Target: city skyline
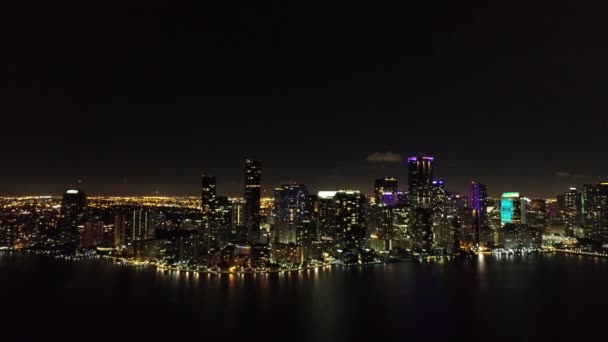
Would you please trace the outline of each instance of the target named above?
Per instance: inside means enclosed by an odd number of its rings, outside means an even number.
[[[25,190],[0,192],[0,197],[23,196],[56,196],[67,189],[74,188],[86,189],[88,194],[92,196],[123,196],[127,197],[150,196],[201,196],[197,189],[200,185],[200,178],[193,177],[199,182],[189,180],[179,183],[173,183],[137,184],[137,186],[146,190],[131,191],[132,186],[123,180],[115,191],[99,189],[109,186],[107,183],[99,183],[82,176],[75,178],[70,182],[42,186],[48,190],[37,190],[29,191]],[[261,198],[272,198],[274,188],[282,184],[306,184],[313,192],[324,191],[354,189],[359,190],[368,195],[374,195],[374,182],[384,177],[393,177],[400,182],[397,190],[408,193],[408,161],[413,158],[411,154],[401,156],[392,152],[388,158],[399,159],[398,163],[391,162],[390,168],[385,168],[386,165],[377,165],[382,170],[392,170],[396,172],[386,174],[378,173],[378,177],[362,180],[359,185],[338,180],[333,183],[328,182],[323,186],[298,181],[294,178],[287,178],[269,184],[267,173],[276,174],[273,170],[265,170],[265,181],[261,182]],[[519,188],[507,185],[496,189],[489,183],[488,193],[491,197],[498,198],[505,192],[517,191],[530,198],[555,198],[560,194],[571,188],[581,189],[586,184],[603,183],[608,177],[582,177],[578,175],[562,174],[558,172],[553,175],[557,180],[553,183],[557,192],[544,191],[538,192],[528,191],[524,188]],[[197,177],[213,174],[214,182],[217,177],[217,186],[220,190],[221,195],[236,198],[243,197],[242,189],[245,183],[222,177],[209,172],[200,172]],[[468,192],[471,183],[488,183],[471,176],[469,181],[462,183],[455,183],[443,177],[440,166],[438,174],[434,178],[445,183],[450,190],[463,194]],[[38,186],[39,184],[34,181],[31,185]],[[381,158],[378,154],[372,158]],[[434,169],[438,163],[434,161]],[[427,158],[437,159],[435,156]],[[236,170],[242,173],[241,169]]]
[[[0,294],[4,340],[189,340],[264,341],[283,338],[307,341],[448,341],[458,339],[593,341],[605,338],[603,311],[608,303],[608,164],[608,102],[604,93],[608,72],[606,4],[556,0],[543,2],[433,1],[302,2],[298,1],[92,2],[7,2],[0,12],[3,35],[0,68]]]

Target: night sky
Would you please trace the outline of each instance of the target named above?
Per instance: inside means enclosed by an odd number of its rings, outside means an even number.
[[[263,161],[263,186],[268,196],[280,182],[297,181],[308,185],[313,190],[353,187],[370,193],[374,178],[392,174],[400,179],[400,188],[406,189],[407,171],[403,158],[419,153],[436,156],[436,177],[445,180],[448,190],[464,191],[472,179],[487,184],[492,195],[505,191],[519,191],[529,196],[553,196],[567,187],[608,178],[607,142],[608,114],[608,32],[604,8],[583,7],[578,1],[548,1],[538,7],[516,6],[511,2],[431,2],[415,5],[408,1],[329,4],[318,7],[306,2],[276,1],[257,6],[250,2],[217,1],[199,6],[162,5],[142,1],[135,5],[94,7],[90,2],[4,5],[0,15],[2,33],[0,88],[1,131],[0,194],[58,194],[81,178],[81,187],[92,195],[199,194],[201,172],[217,175],[219,194],[242,195],[244,158],[249,157]]]

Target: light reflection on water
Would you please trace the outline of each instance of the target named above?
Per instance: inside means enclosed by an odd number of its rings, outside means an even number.
[[[291,272],[256,274],[212,274],[131,268],[98,261],[68,262],[49,260],[43,257],[0,253],[0,295],[5,305],[15,311],[14,317],[30,317],[37,309],[52,328],[64,321],[80,322],[78,327],[94,329],[93,325],[107,317],[115,317],[115,308],[131,313],[128,317],[134,328],[149,325],[173,333],[188,332],[187,337],[205,328],[221,331],[226,339],[266,335],[273,329],[287,327],[304,339],[333,339],[360,338],[368,330],[374,338],[450,337],[450,329],[439,328],[453,325],[460,328],[474,325],[481,335],[491,336],[497,331],[507,334],[522,334],[547,325],[562,327],[562,334],[568,335],[568,328],[593,323],[593,317],[569,314],[588,310],[587,303],[607,304],[608,300],[604,285],[608,283],[607,258],[556,255],[495,257],[490,255],[441,263],[400,263],[346,268],[327,267]],[[120,334],[107,324],[104,331]],[[557,298],[560,306],[554,309]],[[417,335],[418,330],[427,335]]]

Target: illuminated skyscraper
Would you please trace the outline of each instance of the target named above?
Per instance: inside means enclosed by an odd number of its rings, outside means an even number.
[[[501,227],[508,223],[517,224],[522,223],[522,216],[526,214],[521,210],[525,210],[525,205],[522,209],[522,200],[518,192],[506,192],[502,194],[500,206]]]
[[[581,212],[581,206],[582,202],[581,198],[581,194],[575,187],[571,187],[568,192],[563,193],[563,201],[561,204],[564,206],[561,209],[562,218],[565,224],[565,232],[567,236],[574,236],[574,230],[580,226]]]
[[[366,197],[357,190],[342,190],[337,192],[333,198],[336,205],[336,225],[335,240],[346,245],[360,246],[365,243],[366,239]]]
[[[411,235],[412,249],[421,253],[430,253],[433,246],[433,232],[432,213],[429,208],[418,207],[412,210],[411,227]]]
[[[227,197],[217,196],[214,217],[214,226],[217,231],[218,240],[217,241],[217,246],[222,247],[226,243],[232,238],[231,234],[232,230],[232,207]]]
[[[304,213],[301,220],[296,227],[296,244],[301,245],[308,248],[318,239],[317,230],[318,200],[315,195],[308,195],[305,200]]]
[[[285,243],[296,242],[296,228],[303,221],[306,210],[306,201],[308,194],[306,186],[299,184],[285,184],[275,190],[275,214],[279,241]]]
[[[201,178],[202,179],[201,198],[202,218],[201,225],[201,234],[205,245],[208,250],[219,247],[218,243],[219,239],[219,233],[217,228],[216,215],[217,204],[216,189],[216,176],[203,175]]]
[[[451,230],[447,213],[449,204],[447,199],[443,181],[433,181],[431,191],[431,207],[430,205],[433,233],[434,237],[433,241],[436,247],[443,248],[447,248],[453,245]]]
[[[66,249],[73,251],[79,244],[79,240],[78,225],[82,224],[86,213],[87,202],[85,193],[80,190],[70,189],[65,191],[62,199],[60,216],[58,220],[58,226],[59,240]]]
[[[471,184],[468,195],[468,205],[471,209],[475,210],[479,219],[479,227],[487,227],[487,212],[488,198],[487,189],[486,185],[476,182],[471,182]]]
[[[429,207],[431,203],[431,193],[433,178],[433,165],[434,157],[410,157],[408,160],[408,180],[409,204],[413,207]]]
[[[319,191],[317,196],[318,200],[318,213],[317,230],[319,239],[325,241],[335,241],[336,236],[336,227],[337,223],[336,219],[337,213],[337,206],[334,197],[337,192],[335,191]]]
[[[375,202],[378,206],[379,205],[383,204],[392,206],[394,204],[398,189],[398,182],[396,178],[392,177],[383,177],[375,180],[375,190],[374,194]],[[385,204],[385,200],[392,202],[392,204],[386,203]]]
[[[608,243],[608,183],[602,183],[600,184],[590,184],[584,185],[583,192],[584,204],[583,208],[584,226],[584,236],[594,242],[604,244]]]
[[[261,189],[261,164],[259,161],[247,159],[245,167],[245,189],[244,193],[245,203],[245,223],[249,237],[249,239],[258,241],[259,237],[260,226],[261,220],[260,211]]]

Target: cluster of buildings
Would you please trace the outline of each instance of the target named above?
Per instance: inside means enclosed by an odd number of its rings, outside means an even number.
[[[572,187],[566,192],[557,196],[557,203],[567,237],[575,237],[591,244],[602,245],[608,244],[608,183],[604,182],[596,184],[584,184],[582,190]]]
[[[541,247],[543,236],[558,228],[562,236],[599,246],[608,243],[608,183],[584,185],[582,192],[574,188],[552,200],[525,197],[518,192],[505,192],[498,198],[490,198],[486,185],[473,181],[465,194],[448,191],[444,182],[435,178],[435,159],[428,156],[414,156],[407,159],[407,187],[400,190],[397,177],[385,177],[374,180],[374,193],[369,196],[355,189],[311,192],[305,184],[292,183],[276,186],[273,198],[261,198],[262,170],[261,161],[245,160],[243,198],[219,197],[215,175],[202,175],[200,203],[187,198],[182,206],[178,200],[145,198],[145,206],[135,200],[100,198],[91,203],[82,190],[66,190],[54,216],[46,205],[44,217],[53,218],[43,231],[37,230],[27,247],[71,251],[93,248],[105,248],[110,254],[141,260],[152,260],[169,264],[183,263],[223,269],[272,268],[290,267],[313,261],[341,260],[347,264],[383,260],[388,256],[412,257],[423,256],[442,256],[491,250],[497,248],[520,249]],[[9,215],[1,215],[0,230],[5,245],[17,246],[14,225],[7,225]],[[11,235],[8,243],[7,231]]]

